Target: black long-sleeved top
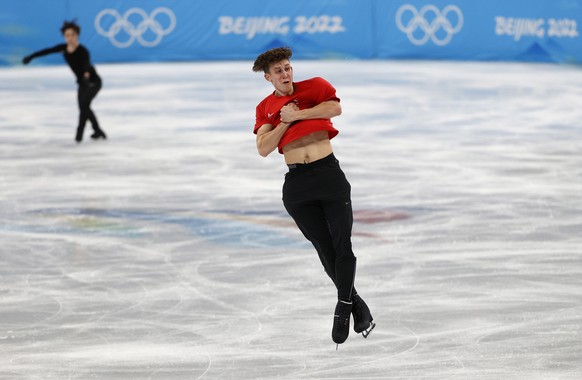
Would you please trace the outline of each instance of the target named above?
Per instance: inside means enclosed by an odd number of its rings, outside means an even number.
[[[73,53],[67,53],[67,44],[59,44],[53,47],[37,51],[29,56],[31,59],[42,56],[54,53],[62,53],[65,59],[77,78],[77,83],[81,83],[84,77],[84,72],[89,72],[90,76],[90,81],[94,82],[100,79],[95,69],[91,64],[89,51],[82,45],[80,43]]]

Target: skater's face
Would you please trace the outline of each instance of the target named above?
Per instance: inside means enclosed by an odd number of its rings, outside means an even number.
[[[71,45],[73,46],[78,44],[78,34],[73,28],[69,28],[64,31],[63,35],[67,45]]]
[[[281,61],[271,64],[269,70],[265,75],[266,80],[272,83],[278,95],[283,95],[287,96],[292,94],[294,90],[293,85],[293,70],[289,60],[286,59]]]

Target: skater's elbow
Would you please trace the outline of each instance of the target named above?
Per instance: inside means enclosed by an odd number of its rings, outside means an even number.
[[[329,101],[331,110],[330,108],[331,117],[333,117],[340,116],[342,113],[342,108],[340,103],[336,101]]]
[[[273,129],[271,126],[259,129],[256,140],[256,145],[258,153],[263,157],[267,157],[277,146],[274,141],[267,132]]]
[[[257,150],[260,156],[265,157],[266,157],[275,149],[270,149],[267,147],[261,146],[257,146]]]

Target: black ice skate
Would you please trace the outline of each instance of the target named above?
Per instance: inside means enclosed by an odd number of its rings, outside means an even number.
[[[375,327],[375,323],[373,322],[373,318],[367,305],[364,301],[360,296],[356,294],[352,298],[353,305],[352,310],[353,315],[354,319],[354,331],[359,334],[360,332],[364,338],[367,338],[368,336]]]
[[[352,311],[352,302],[343,301],[339,300],[336,305],[334,316],[334,321],[332,331],[332,338],[336,344],[336,350],[338,345],[345,342],[348,337],[349,333],[350,321],[350,315]]]
[[[94,132],[91,136],[91,138],[96,140],[102,138],[100,139],[105,139],[107,138],[104,132],[100,131],[101,132]]]

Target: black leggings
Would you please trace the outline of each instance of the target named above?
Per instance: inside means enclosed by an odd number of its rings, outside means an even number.
[[[290,165],[290,171],[286,174],[283,189],[283,202],[286,209],[292,217],[303,234],[314,246],[317,252],[326,272],[334,283],[338,292],[338,299],[350,301],[352,295],[356,293],[354,286],[356,259],[352,251],[351,236],[353,218],[350,195],[351,187],[339,165],[338,159],[332,154],[322,159],[308,164]]]
[[[90,107],[92,101],[100,90],[102,85],[101,79],[97,79],[96,81],[90,84],[84,83],[80,83],[78,90],[78,103],[80,112],[79,117],[79,123],[77,128],[76,139],[78,141],[82,141],[85,125],[88,119],[91,122],[94,132],[98,134],[103,134],[103,132],[100,128],[95,115]]]

